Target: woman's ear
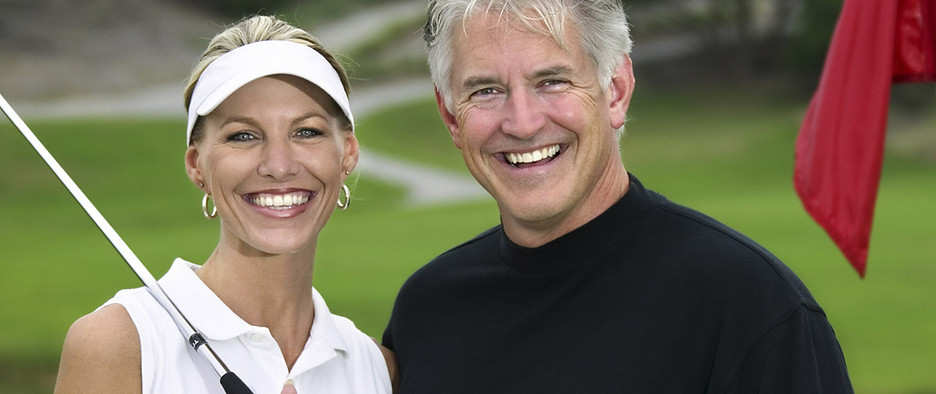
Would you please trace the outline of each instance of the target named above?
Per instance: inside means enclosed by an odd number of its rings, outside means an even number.
[[[206,183],[204,175],[198,166],[199,152],[195,145],[193,144],[187,148],[185,155],[185,164],[186,172],[190,180],[201,190],[207,194],[211,188]]]
[[[346,174],[351,172],[355,169],[359,159],[360,152],[359,143],[354,132],[349,131],[344,139],[344,153],[341,164],[343,172]]]
[[[613,72],[609,89],[609,110],[611,125],[615,130],[624,126],[629,105],[634,89],[635,80],[631,60],[629,56],[625,54],[621,63]]]
[[[435,96],[438,109],[443,122],[448,129],[452,138],[454,145],[459,149],[461,149],[460,131],[455,115],[449,111],[446,105],[444,97],[439,92],[438,88],[434,88]]]

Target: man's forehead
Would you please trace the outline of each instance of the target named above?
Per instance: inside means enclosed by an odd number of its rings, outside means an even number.
[[[526,24],[489,17],[485,18],[469,18],[453,36],[452,47],[457,57],[458,52],[482,50],[482,54],[486,51],[501,46],[508,46],[513,42],[519,39],[526,40],[528,45],[532,46],[545,47],[553,46],[566,52],[570,52],[569,42],[577,38],[577,30],[566,27],[561,37],[554,36],[545,26],[541,28],[532,28]],[[530,41],[531,36],[536,39]],[[477,52],[471,56],[478,56]]]
[[[511,12],[503,11],[499,12],[495,9],[487,9],[483,10],[476,10],[462,17],[456,28],[460,34],[455,34],[454,37],[468,36],[470,31],[474,34],[482,33],[486,35],[479,37],[469,37],[472,41],[481,38],[500,39],[512,32],[523,32],[539,34],[545,38],[555,41],[564,41],[577,32],[575,26],[563,17],[551,18],[547,21],[545,16],[532,10],[528,10],[518,15]]]

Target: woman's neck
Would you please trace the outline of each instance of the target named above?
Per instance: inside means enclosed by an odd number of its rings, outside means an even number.
[[[244,255],[219,246],[197,273],[200,279],[236,314],[250,325],[268,328],[280,347],[287,365],[291,368],[307,341],[315,313],[311,294],[314,253],[302,253],[283,255]]]

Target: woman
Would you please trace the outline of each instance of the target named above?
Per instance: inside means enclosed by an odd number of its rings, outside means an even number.
[[[274,18],[259,15],[240,22],[215,37],[193,71],[185,96],[188,118],[185,166],[190,180],[205,193],[202,204],[206,217],[220,216],[221,236],[214,251],[201,267],[177,258],[159,285],[200,332],[230,370],[234,372],[256,393],[282,392],[375,393],[390,392],[395,360],[393,354],[355,328],[349,320],[330,314],[322,298],[312,287],[313,264],[318,236],[336,206],[346,209],[351,197],[343,183],[357,163],[359,151],[348,101],[348,79],[341,65],[310,34]],[[223,393],[213,368],[188,346],[167,314],[144,289],[123,290],[97,310],[75,322],[66,336],[55,392]]]

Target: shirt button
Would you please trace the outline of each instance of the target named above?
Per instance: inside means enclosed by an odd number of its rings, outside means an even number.
[[[258,344],[263,342],[263,335],[256,333],[254,333],[250,335],[250,339],[252,343]]]

